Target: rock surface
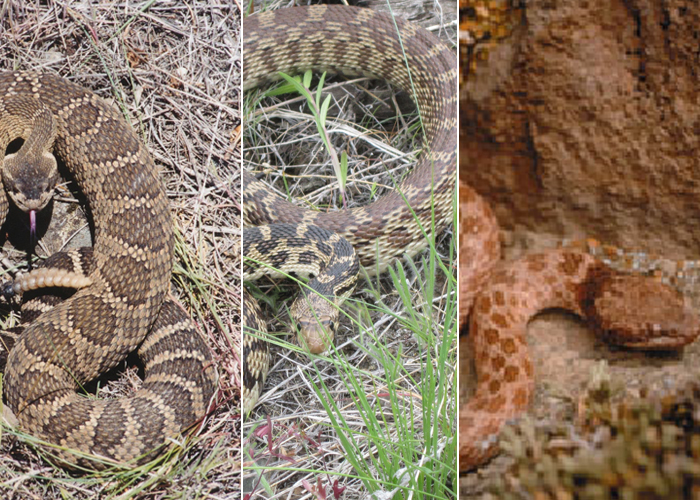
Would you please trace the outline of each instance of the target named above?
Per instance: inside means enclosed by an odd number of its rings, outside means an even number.
[[[460,175],[492,203],[500,223],[515,243],[535,231],[556,239],[590,236],[609,244],[650,251],[674,258],[697,258],[700,253],[700,232],[695,230],[700,212],[700,169],[697,164],[700,147],[700,115],[698,46],[700,35],[700,9],[695,2],[681,0],[565,1],[532,3],[513,11],[510,36],[489,52],[489,60],[467,76],[461,90]]]

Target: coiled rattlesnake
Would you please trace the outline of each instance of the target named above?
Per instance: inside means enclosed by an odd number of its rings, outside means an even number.
[[[215,389],[215,373],[208,350],[181,309],[167,297],[173,254],[172,221],[163,187],[149,154],[117,111],[93,94],[52,74],[8,72],[0,74],[0,145],[5,152],[9,143],[21,137],[23,145],[15,155],[5,158],[2,169],[3,185],[18,206],[30,211],[41,209],[49,200],[58,174],[53,154],[61,159],[87,198],[95,225],[94,246],[85,267],[74,259],[69,267],[87,274],[91,283],[28,325],[9,353],[4,382],[5,397],[24,430],[57,445],[109,461],[138,463],[152,458],[168,437],[176,435],[203,417]],[[75,390],[116,365],[136,348],[146,370],[142,387],[130,397],[114,400],[97,400],[81,397]],[[103,465],[61,451],[60,458],[68,462],[97,468]],[[0,221],[7,215],[8,200],[0,195]]]

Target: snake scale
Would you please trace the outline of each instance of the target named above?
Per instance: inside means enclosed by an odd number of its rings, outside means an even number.
[[[452,218],[452,198],[455,186],[457,134],[457,63],[455,51],[429,32],[414,24],[372,10],[341,6],[325,5],[309,7],[295,7],[253,15],[244,19],[244,88],[251,88],[278,77],[278,72],[296,75],[310,69],[348,75],[363,75],[385,80],[413,95],[420,113],[425,133],[425,146],[418,164],[397,188],[367,206],[336,212],[313,212],[279,198],[250,172],[243,171],[243,217],[245,225],[254,226],[282,223],[300,225],[313,225],[341,236],[353,246],[362,265],[371,273],[381,272],[396,259],[406,254],[413,256],[428,245],[420,226],[430,235],[447,227]],[[243,413],[251,410],[258,398],[268,370],[269,358],[267,344],[254,335],[244,335]],[[248,297],[244,302],[244,325],[250,331],[264,330],[264,324],[259,318],[256,304]]]
[[[42,208],[50,199],[58,174],[55,157],[59,157],[86,197],[94,224],[94,246],[83,263],[67,254],[63,258],[69,273],[86,273],[88,280],[73,296],[45,312],[26,327],[9,352],[4,380],[4,394],[22,429],[48,442],[104,461],[98,463],[65,450],[56,451],[63,464],[99,468],[109,463],[141,463],[154,457],[166,441],[199,421],[205,414],[216,387],[216,375],[208,349],[181,308],[168,297],[174,242],[172,221],[162,183],[150,155],[117,110],[92,93],[60,77],[43,73],[0,72],[0,147],[6,152],[8,145],[20,137],[24,142],[16,154],[5,156],[2,166],[3,187],[17,206],[31,213]],[[116,366],[135,349],[144,365],[144,384],[127,398],[98,400],[78,394],[78,388]],[[8,214],[8,199],[0,194],[0,221]],[[41,286],[55,284],[42,279]],[[38,275],[47,275],[48,271],[37,270]]]

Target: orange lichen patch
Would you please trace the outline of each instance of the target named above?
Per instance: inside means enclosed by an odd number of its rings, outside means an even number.
[[[459,33],[461,65],[463,70],[460,76],[460,83],[476,70],[477,66],[488,61],[490,50],[512,35],[513,30],[519,24],[524,8],[511,0],[465,0],[460,2],[460,12]]]

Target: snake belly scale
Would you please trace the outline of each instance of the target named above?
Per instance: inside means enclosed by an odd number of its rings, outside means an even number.
[[[118,111],[94,94],[60,77],[42,73],[0,72],[0,146],[5,152],[9,143],[20,137],[24,142],[17,154],[4,160],[2,178],[5,190],[20,208],[37,208],[38,192],[51,191],[58,173],[31,161],[33,156],[43,159],[59,156],[87,199],[95,228],[90,268],[86,270],[90,284],[28,325],[9,352],[4,380],[4,395],[24,430],[46,441],[112,462],[142,462],[153,457],[169,436],[175,436],[204,417],[214,391],[216,376],[209,351],[180,307],[168,298],[174,242],[171,216],[161,180],[150,156]],[[79,387],[115,366],[136,349],[144,365],[145,378],[140,389],[126,398],[106,400],[87,399],[76,392]],[[57,452],[62,463],[97,468],[104,466],[66,452]],[[9,203],[3,193],[0,197],[0,220],[5,220]],[[14,166],[18,159],[25,163],[24,169]]]
[[[244,90],[278,78],[279,72],[295,75],[310,70],[348,75],[362,75],[385,80],[414,95],[425,133],[424,149],[418,164],[398,187],[367,206],[336,212],[314,212],[279,198],[250,172],[243,171],[243,217],[245,225],[256,226],[276,223],[311,224],[340,235],[354,247],[360,262],[370,274],[381,272],[395,260],[406,254],[413,256],[428,245],[421,227],[430,235],[443,230],[452,220],[453,195],[456,181],[457,113],[457,62],[455,50],[419,26],[372,10],[342,6],[323,5],[310,7],[295,7],[257,14],[244,19]],[[243,407],[253,408],[268,368],[267,346],[256,337],[244,334],[244,370]],[[245,327],[255,330],[261,324],[255,313],[257,307],[244,299]]]

